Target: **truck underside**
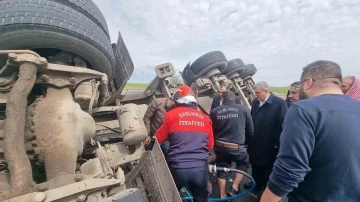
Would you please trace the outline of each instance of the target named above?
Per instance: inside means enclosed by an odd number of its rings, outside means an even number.
[[[134,69],[133,63],[120,33],[117,44],[110,44],[106,23],[100,11],[91,1],[81,1],[35,0],[22,5],[20,1],[2,0],[0,4],[1,17],[0,32],[0,194],[0,201],[125,201],[152,201],[157,202],[182,201],[157,141],[152,151],[145,151],[143,141],[148,135],[143,121],[143,117],[149,103],[157,97],[170,97],[175,88],[167,79],[175,74],[175,70],[171,63],[165,63],[155,67],[156,76],[143,92],[131,93],[123,90]],[[209,113],[212,100],[220,84],[225,84],[241,98],[242,104],[249,107],[255,97],[252,87],[254,83],[251,77],[256,73],[256,67],[251,64],[245,65],[241,59],[228,60],[221,51],[213,51],[202,56],[184,68],[180,73],[185,84],[189,85],[196,93],[200,108],[204,113]],[[68,15],[78,18],[68,18],[65,11],[71,11]],[[52,21],[47,23],[48,16],[58,16],[50,17]],[[48,14],[42,17],[41,12]],[[69,22],[73,26],[66,27]]]

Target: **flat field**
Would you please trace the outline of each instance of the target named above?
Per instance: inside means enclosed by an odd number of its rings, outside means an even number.
[[[142,90],[146,89],[146,87],[150,84],[146,83],[127,83],[125,87],[125,90]],[[278,95],[285,96],[287,92],[288,88],[289,87],[271,87],[271,91],[278,94]]]

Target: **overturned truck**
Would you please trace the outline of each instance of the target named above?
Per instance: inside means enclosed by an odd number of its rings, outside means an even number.
[[[24,1],[2,0],[0,4],[0,151],[0,201],[93,201],[154,201],[158,202],[181,201],[180,197],[157,142],[152,151],[145,151],[142,141],[146,138],[147,134],[143,119],[148,103],[157,97],[170,97],[174,90],[166,79],[176,73],[170,62],[155,66],[157,76],[142,93],[127,93],[123,90],[134,69],[131,59],[120,33],[116,44],[111,44],[106,22],[100,11],[91,0],[40,0]],[[209,112],[212,97],[220,83],[227,83],[241,98],[243,103],[249,106],[254,97],[251,76],[257,71],[253,65],[246,65],[239,59],[227,61],[226,57],[219,50],[202,56],[193,63],[186,66],[181,74],[185,83],[195,89],[202,111]]]

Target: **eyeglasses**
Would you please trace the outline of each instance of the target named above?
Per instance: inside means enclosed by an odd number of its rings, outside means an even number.
[[[336,77],[325,77],[323,78],[316,78],[318,79],[311,78],[309,79],[312,79],[313,82],[317,81],[315,80],[328,79],[329,78],[340,79]],[[299,86],[303,83],[308,79],[310,78],[308,78],[305,79],[299,82],[298,86],[299,84]]]

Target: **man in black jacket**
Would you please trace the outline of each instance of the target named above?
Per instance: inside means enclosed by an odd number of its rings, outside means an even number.
[[[272,170],[272,167],[279,149],[279,140],[282,129],[283,120],[287,110],[287,105],[283,99],[272,94],[270,91],[269,85],[265,82],[261,81],[254,86],[254,91],[257,99],[252,104],[251,113],[254,125],[254,135],[249,148],[250,160],[252,167],[252,175],[255,181],[256,186],[255,191],[262,191],[266,186]],[[247,184],[246,188],[248,188],[250,184]]]
[[[222,84],[219,87],[218,91],[218,95],[216,95],[213,99],[211,107],[211,110],[221,105],[222,105],[222,94],[227,91],[227,89],[226,85]],[[235,103],[237,104],[241,104],[240,97],[236,96],[235,97]]]
[[[253,124],[249,109],[239,104],[235,104],[235,97],[234,93],[230,91],[226,91],[222,96],[222,100],[223,102],[221,106],[217,107],[210,112],[210,117],[212,121],[212,125],[214,134],[215,144],[214,150],[217,157],[216,160],[217,165],[224,164],[231,165],[231,162],[235,162],[237,168],[246,171],[247,166],[249,161],[249,157],[245,145],[250,144],[253,133]],[[221,198],[225,198],[227,195],[225,191],[226,181],[226,174],[223,172],[218,172],[218,181]],[[234,195],[239,193],[239,184],[244,175],[236,173],[229,195]]]

